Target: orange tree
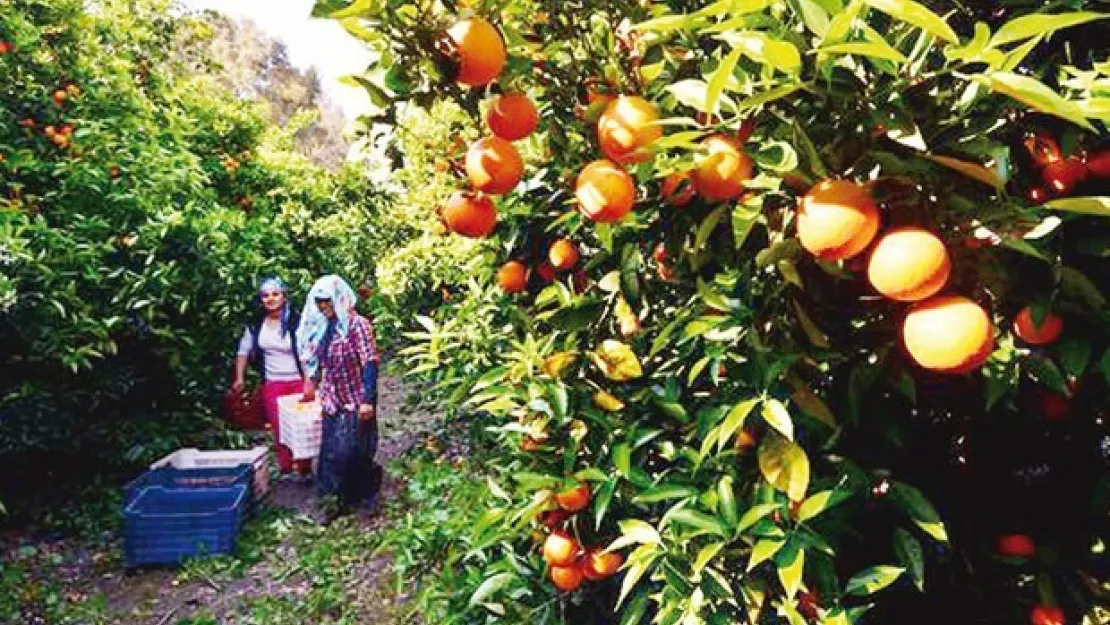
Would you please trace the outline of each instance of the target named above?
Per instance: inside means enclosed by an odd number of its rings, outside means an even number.
[[[1103,16],[1063,2],[1039,14],[1025,2],[995,3],[986,11],[957,2],[896,0],[723,0],[716,2],[387,2],[323,0],[315,14],[335,18],[380,54],[362,81],[384,116],[451,98],[484,124],[487,136],[462,150],[445,137],[444,154],[457,153],[458,191],[438,208],[451,235],[483,239],[488,281],[500,285],[506,325],[477,350],[499,354],[485,371],[444,369],[500,443],[488,507],[436,581],[431,610],[442,622],[707,623],[1104,622],[1108,381],[1107,158],[1104,144],[1110,89]],[[417,360],[449,362],[438,326],[426,322]],[[487,326],[453,303],[444,314],[456,335]]]
[[[373,243],[360,225],[374,203],[359,171],[328,172],[292,152],[292,143],[271,127],[259,105],[229,97],[209,74],[184,68],[174,46],[189,47],[189,18],[167,14],[172,3],[154,0],[87,3],[76,0],[19,0],[0,8],[0,345],[0,461],[10,469],[0,481],[0,498],[12,513],[4,522],[23,520],[31,499],[64,500],[68,490],[97,474],[128,470],[176,447],[228,435],[215,418],[229,375],[229,362],[258,274],[281,272],[296,289],[322,271],[342,271],[356,279]]]

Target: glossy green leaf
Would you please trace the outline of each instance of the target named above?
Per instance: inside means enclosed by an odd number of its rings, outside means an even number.
[[[1053,199],[1045,203],[1044,206],[1051,209],[1068,212],[1106,217],[1110,217],[1110,197],[1101,196],[1097,197],[1074,197]]]
[[[911,0],[865,0],[866,4],[895,18],[915,26],[949,43],[959,43],[958,37],[946,21],[923,5]]]
[[[777,569],[778,575],[788,598],[793,599],[800,588],[802,580],[805,561],[805,551],[801,549],[797,549],[792,560],[788,563],[783,563],[780,559]]]
[[[765,479],[778,490],[787,494],[792,501],[801,501],[804,497],[809,484],[810,474],[809,460],[804,450],[792,441],[773,435],[764,436],[759,448],[758,461],[760,469]]]
[[[728,535],[721,523],[718,519],[704,513],[688,508],[684,508],[674,512],[671,516],[671,520],[674,522],[718,535],[724,537]]]
[[[895,554],[899,561],[906,569],[914,583],[920,591],[924,592],[924,558],[922,545],[912,534],[903,528],[895,528],[894,541],[894,548]]]
[[[920,528],[937,541],[946,543],[948,539],[945,527],[934,507],[922,493],[917,489],[902,483],[893,482],[888,497],[894,505],[903,510]]]
[[[708,81],[705,100],[705,107],[707,110],[714,111],[718,110],[718,99],[723,92],[727,84],[731,78],[742,53],[741,49],[735,49],[724,58]]]
[[[1043,14],[1024,15],[1009,21],[1000,28],[991,39],[989,46],[993,48],[1010,43],[1037,36],[1044,36],[1058,30],[1106,18],[1107,15],[1091,12],[1067,12],[1055,15]]]
[[[762,411],[762,417],[770,426],[779,432],[789,440],[793,440],[794,434],[794,430],[793,421],[785,405],[777,399],[771,398],[763,402]]]
[[[882,590],[894,582],[905,572],[904,568],[889,566],[875,566],[862,571],[851,578],[846,585],[846,593],[858,596],[866,596]]]
[[[775,510],[781,508],[782,504],[772,503],[754,505],[744,513],[737,526],[737,532],[742,532],[753,526],[759,521]]]
[[[1075,103],[1065,99],[1043,83],[1034,78],[1009,72],[993,72],[972,77],[994,91],[1010,97],[1037,111],[1062,118],[1094,132],[1094,128],[1084,116],[1082,111]]]
[[[790,74],[796,73],[801,67],[801,57],[797,48],[791,43],[774,39],[765,33],[758,31],[735,31],[721,34],[717,37],[726,42],[736,50],[754,61],[765,64]]]
[[[746,569],[750,571],[760,564],[770,559],[785,545],[785,541],[768,539],[758,541],[754,546]]]
[[[907,60],[903,54],[885,42],[850,42],[826,46],[817,51],[823,54],[857,55],[903,63]]]
[[[737,403],[729,412],[722,424],[720,428],[720,432],[717,443],[718,452],[722,451],[736,433],[742,428],[745,421],[748,416],[760,400],[756,398],[751,398]]]
[[[689,486],[677,485],[661,485],[652,488],[637,495],[633,498],[633,502],[639,504],[650,504],[659,502],[696,496],[699,490]]]
[[[819,515],[828,509],[846,500],[851,495],[847,491],[835,490],[825,490],[814,494],[807,498],[798,509],[797,518],[798,522],[805,522]]]

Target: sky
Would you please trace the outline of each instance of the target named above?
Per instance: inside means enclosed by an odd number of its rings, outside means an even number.
[[[347,119],[353,119],[368,109],[369,99],[365,91],[340,84],[337,80],[344,75],[361,73],[370,62],[370,53],[364,45],[346,32],[337,22],[324,19],[314,19],[309,16],[315,0],[181,0],[185,6],[196,10],[213,9],[234,17],[251,19],[264,31],[286,45],[290,61],[299,68],[315,67],[319,74],[324,91],[343,111]]]

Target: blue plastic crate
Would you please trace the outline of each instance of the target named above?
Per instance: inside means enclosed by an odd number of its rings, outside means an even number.
[[[159,486],[149,486],[142,488],[124,510],[124,555],[128,567],[152,564],[176,564],[187,558],[231,552],[235,547],[249,500],[249,487],[241,485],[219,488],[172,489]]]
[[[252,480],[254,476],[253,467],[249,464],[243,464],[235,467],[181,469],[166,467],[150,470],[126,485],[123,490],[125,508],[145,487],[154,486],[175,489],[222,488],[238,485],[246,486],[252,490],[248,494],[253,502],[254,497]]]

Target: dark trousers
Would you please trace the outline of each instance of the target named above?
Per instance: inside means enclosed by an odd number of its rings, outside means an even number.
[[[324,415],[322,421],[322,438],[318,469],[317,486],[320,495],[337,495],[341,505],[351,508],[375,506],[381,484],[382,471],[374,462],[378,444],[378,428],[376,416],[368,421],[359,421],[356,411],[341,411],[334,415]]]

